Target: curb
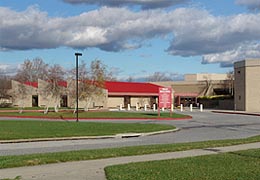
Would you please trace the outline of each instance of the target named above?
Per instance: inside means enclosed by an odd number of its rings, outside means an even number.
[[[171,121],[178,120],[187,120],[192,119],[192,116],[187,115],[186,117],[174,118],[78,118],[78,119],[83,121],[94,120],[126,120],[126,121],[129,120],[173,120]],[[68,118],[48,117],[44,116],[40,117],[30,116],[4,116],[0,115],[1,118],[9,118],[26,119],[35,119],[52,120],[70,121],[76,120],[75,119],[77,118]]]
[[[103,139],[122,138],[130,138],[146,136],[150,136],[154,135],[170,133],[179,131],[180,129],[178,128],[174,128],[176,129],[160,131],[145,133],[128,133],[112,135],[102,136],[89,136],[71,137],[52,138],[45,138],[27,139],[8,140],[0,140],[0,144],[6,144],[19,143],[36,142],[53,141],[57,141],[76,140],[80,140],[99,139]]]
[[[245,115],[256,116],[260,116],[260,113],[250,113],[246,112],[232,111],[215,111],[215,110],[211,112],[216,113],[230,114],[234,114]]]

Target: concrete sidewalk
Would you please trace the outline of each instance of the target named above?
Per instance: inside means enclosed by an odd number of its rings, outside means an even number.
[[[106,180],[105,176],[104,169],[107,166],[135,162],[139,162],[157,160],[173,159],[214,154],[243,150],[252,149],[260,149],[260,142],[256,142],[258,143],[254,143],[239,145],[231,146],[214,148],[198,149],[185,151],[165,153],[154,154],[135,156],[131,156],[105,159],[84,161],[72,162],[53,164],[37,166],[16,168],[4,169],[0,170],[0,179],[7,178],[13,178],[17,176],[21,176],[23,180],[71,180],[73,179],[78,180]]]

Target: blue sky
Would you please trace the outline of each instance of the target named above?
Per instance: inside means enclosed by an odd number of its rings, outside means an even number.
[[[197,0],[105,0],[0,0],[0,74],[6,74],[13,73],[25,59],[41,58],[48,64],[59,64],[68,69],[75,66],[75,52],[82,52],[83,56],[79,59],[88,62],[98,58],[111,69],[118,78],[122,79],[130,77],[137,78],[148,76],[156,72],[164,72],[177,78],[188,73],[225,73],[231,70],[233,62],[248,58],[260,58],[260,16],[259,12],[260,6],[260,0]]]

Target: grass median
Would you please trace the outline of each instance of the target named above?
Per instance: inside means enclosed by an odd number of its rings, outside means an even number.
[[[124,156],[128,156],[148,154],[168,152],[182,151],[186,150],[195,149],[226,146],[257,142],[260,142],[260,136],[257,136],[244,139],[227,140],[207,141],[203,142],[183,143],[171,144],[151,145],[141,146],[125,147],[117,148],[101,149],[87,150],[64,152],[53,153],[37,154],[28,155],[6,156],[0,156],[0,168],[7,168],[25,166],[29,166],[45,164],[54,163],[74,161],[87,160],[108,158]]]
[[[254,150],[250,150],[213,155],[186,158],[171,160],[153,161],[137,163],[133,163],[122,165],[111,166],[105,168],[106,175],[108,180],[130,180],[135,179],[142,180],[146,179],[153,180],[161,179],[182,180],[218,180],[222,179],[229,180],[255,180],[260,179],[260,149],[256,149]]]
[[[170,125],[156,124],[129,123],[119,123],[97,122],[77,122],[79,123],[67,121],[63,122],[49,121],[33,121],[15,120],[17,121],[9,120],[2,120],[0,123],[0,140],[28,139],[41,138],[50,138],[67,137],[90,136],[97,136],[112,135],[124,133],[141,133],[154,132],[158,131],[175,129],[175,127]]]

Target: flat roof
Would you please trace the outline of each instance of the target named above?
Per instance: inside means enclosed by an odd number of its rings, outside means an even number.
[[[249,67],[256,66],[260,66],[260,59],[244,59],[246,60],[239,61],[234,63],[234,68]]]

